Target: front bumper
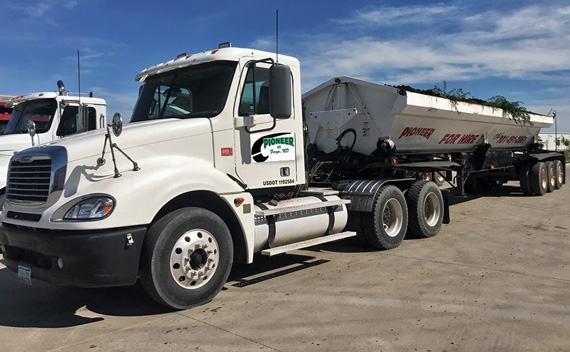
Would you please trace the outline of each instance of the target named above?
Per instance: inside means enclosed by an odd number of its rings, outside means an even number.
[[[3,223],[0,227],[0,242],[4,247],[4,263],[11,271],[18,272],[18,266],[24,266],[31,269],[33,278],[59,285],[83,287],[98,287],[131,285],[135,283],[138,275],[139,260],[143,241],[147,228],[143,226],[96,231],[59,231],[24,229]],[[133,239],[131,244],[127,239],[128,234]]]

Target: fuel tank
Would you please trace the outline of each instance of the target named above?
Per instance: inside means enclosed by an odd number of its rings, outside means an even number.
[[[255,223],[255,253],[259,252],[263,249],[271,246],[276,247],[315,238],[328,234],[330,229],[330,233],[337,233],[342,231],[347,224],[348,214],[345,204],[333,206],[330,215],[327,207],[322,208],[325,200],[330,201],[341,200],[336,196],[325,196],[321,197],[309,196],[286,200],[281,201],[274,205],[268,202],[264,203],[257,203],[255,207],[256,214]],[[270,211],[276,214],[269,217],[261,215],[265,211]],[[274,239],[270,241],[271,226],[275,226],[274,227]],[[275,220],[273,225],[271,223],[273,219]],[[277,218],[270,218],[273,216]]]

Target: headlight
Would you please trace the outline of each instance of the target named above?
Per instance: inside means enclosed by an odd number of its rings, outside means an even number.
[[[115,201],[109,197],[94,197],[82,201],[71,207],[71,209],[65,214],[64,219],[67,220],[98,219],[102,219],[110,215],[113,210],[115,205]]]

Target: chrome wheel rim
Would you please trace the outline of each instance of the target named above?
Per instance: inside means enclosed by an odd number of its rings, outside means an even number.
[[[435,193],[431,192],[426,195],[424,206],[424,215],[426,223],[431,227],[435,226],[438,222],[440,217],[441,211],[441,205],[439,199]]]
[[[172,249],[170,259],[170,270],[173,278],[179,286],[185,289],[196,289],[203,286],[211,280],[219,264],[219,246],[213,235],[209,232],[202,229],[196,229],[184,233],[176,242]]]
[[[386,233],[390,237],[396,237],[399,233],[402,227],[403,223],[403,211],[402,206],[398,200],[392,198],[384,205],[382,215],[382,225]]]

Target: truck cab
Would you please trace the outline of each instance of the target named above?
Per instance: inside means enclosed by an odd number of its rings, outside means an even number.
[[[106,103],[104,99],[89,97],[82,97],[69,95],[63,89],[60,93],[50,92],[35,93],[14,97],[6,103],[6,107],[12,109],[12,113],[3,133],[0,137],[0,148],[2,152],[0,156],[0,194],[5,194],[6,174],[10,159],[14,153],[36,145],[56,140],[79,133],[100,128],[105,125],[106,117]]]

